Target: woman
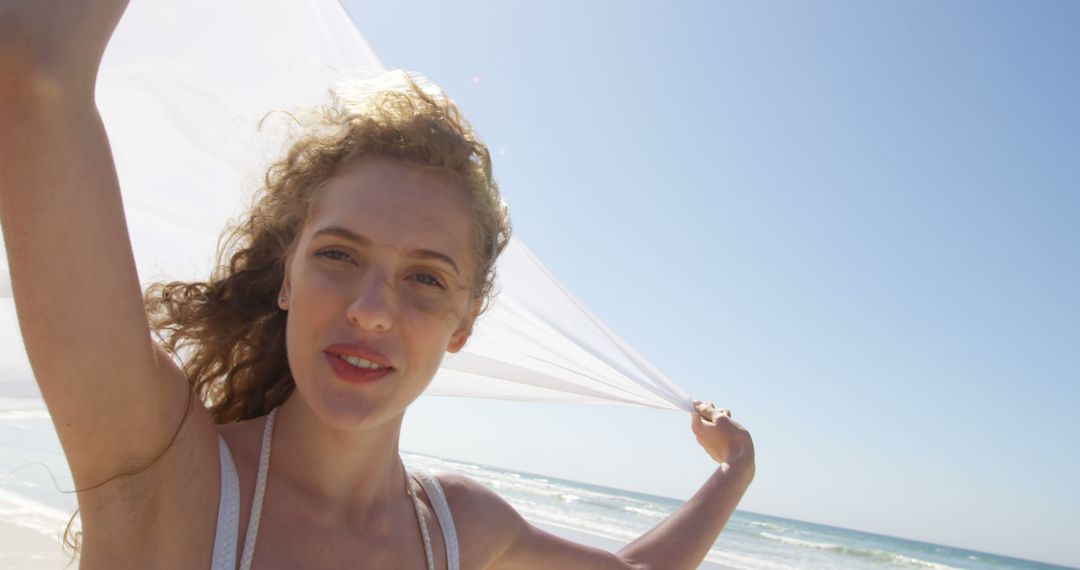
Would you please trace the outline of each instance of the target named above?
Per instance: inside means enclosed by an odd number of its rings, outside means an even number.
[[[491,292],[494,264],[511,231],[491,171],[488,153],[449,99],[411,83],[367,94],[341,93],[330,107],[303,120],[304,133],[267,175],[266,187],[222,251],[224,266],[206,283],[157,284],[143,296],[138,284],[112,159],[92,94],[102,52],[127,2],[48,2],[29,0],[0,4],[0,211],[23,339],[75,479],[83,525],[81,564],[87,568],[538,568],[694,568],[701,562],[754,476],[754,455],[750,435],[723,410],[699,403],[692,430],[720,467],[696,495],[668,519],[615,554],[567,541],[533,527],[499,496],[462,476],[417,477],[407,473],[397,453],[404,410],[429,384],[444,354],[463,348]]]

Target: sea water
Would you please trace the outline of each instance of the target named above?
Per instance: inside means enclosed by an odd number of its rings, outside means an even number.
[[[866,570],[890,568],[1029,570],[1063,569],[1062,567],[974,551],[896,538],[737,510],[705,559],[726,567],[742,569],[823,569]],[[408,467],[460,473],[487,485],[502,496],[529,520],[627,542],[639,536],[673,513],[683,503],[677,500],[483,465],[416,454],[408,454],[403,456]]]
[[[737,510],[706,559],[732,569],[880,569],[891,568],[1056,570],[1062,567],[967,550],[890,537]],[[626,543],[638,537],[675,511],[682,503],[677,500],[473,463],[406,452],[402,456],[408,468],[463,474],[493,489],[533,523],[559,527]],[[64,528],[76,506],[74,494],[61,492],[72,490],[73,484],[51,421],[44,409],[0,412],[0,522],[17,524],[54,537]]]

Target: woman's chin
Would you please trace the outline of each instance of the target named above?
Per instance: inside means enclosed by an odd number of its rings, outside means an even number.
[[[315,416],[329,426],[339,431],[352,432],[368,430],[381,426],[403,415],[405,409],[397,409],[392,407],[384,400],[352,394],[326,394],[316,399],[318,405],[309,405]]]

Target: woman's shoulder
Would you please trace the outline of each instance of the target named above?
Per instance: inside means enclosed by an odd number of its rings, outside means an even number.
[[[497,517],[511,517],[520,516],[514,508],[503,498],[487,486],[465,475],[456,473],[442,472],[434,475],[440,483],[455,518],[476,517],[484,518]]]
[[[527,526],[527,522],[505,499],[483,484],[467,476],[455,473],[437,473],[436,477],[442,487],[452,513],[460,547],[462,568],[487,567],[489,563],[506,549]]]

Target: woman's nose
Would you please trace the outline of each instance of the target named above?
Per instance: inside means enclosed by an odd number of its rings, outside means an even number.
[[[375,271],[371,271],[364,278],[361,286],[353,300],[347,308],[346,316],[351,323],[368,331],[377,332],[387,331],[392,327],[395,301],[393,288],[386,278]]]

